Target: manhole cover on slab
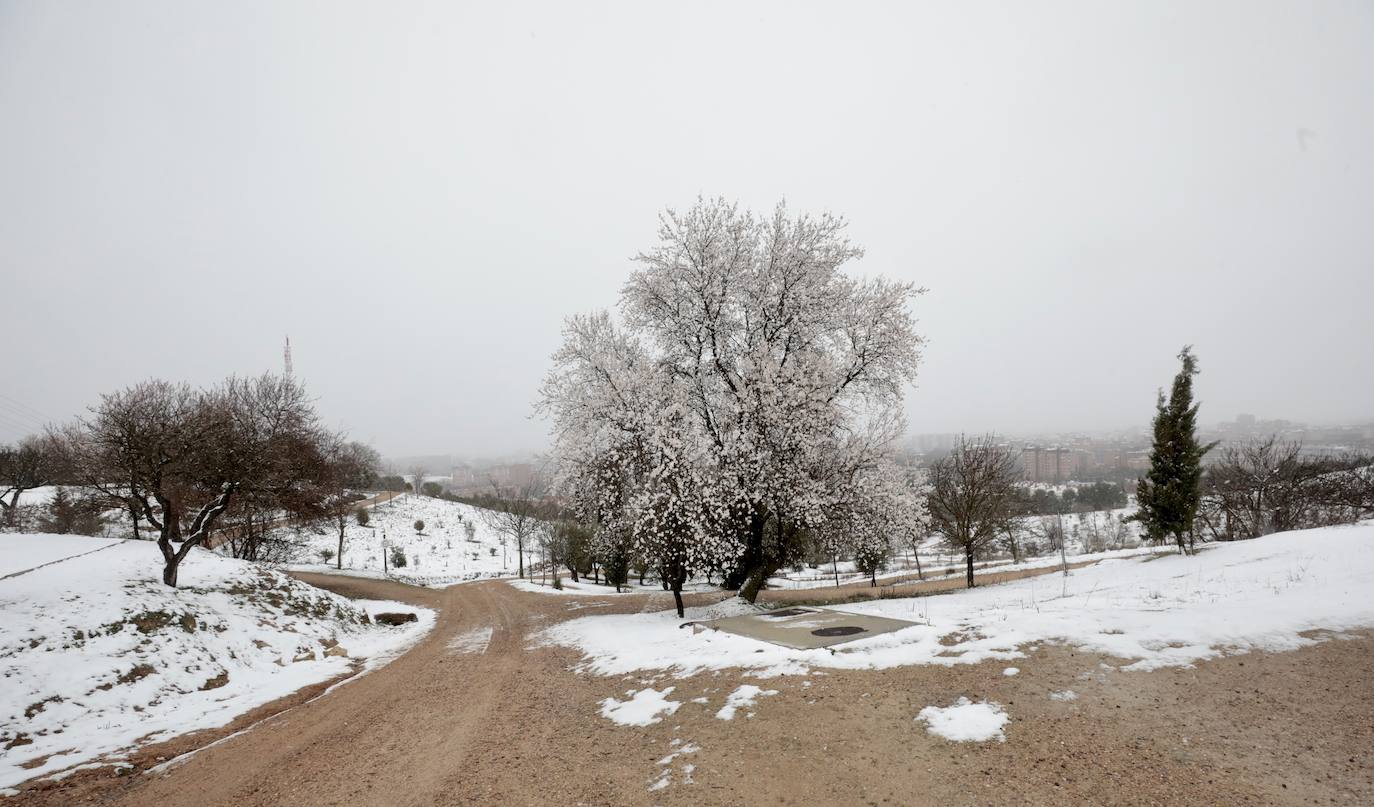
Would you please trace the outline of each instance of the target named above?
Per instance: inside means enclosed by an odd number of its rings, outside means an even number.
[[[811,631],[811,635],[824,637],[847,636],[865,632],[868,630],[857,626],[833,626],[831,627],[824,627]]]

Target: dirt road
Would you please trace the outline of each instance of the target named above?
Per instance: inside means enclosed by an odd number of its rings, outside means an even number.
[[[522,593],[501,582],[467,584],[437,591],[366,579],[308,576],[308,580],[348,595],[404,600],[441,610],[431,637],[391,665],[306,703],[318,690],[300,694],[286,712],[190,757],[164,773],[83,772],[13,799],[23,804],[214,805],[725,804],[1374,804],[1374,686],[1367,675],[1374,639],[1366,635],[1285,654],[1249,654],[1209,662],[1196,669],[1120,673],[1119,661],[1043,645],[1017,664],[1022,674],[1007,678],[1000,663],[779,677],[758,683],[779,691],[729,723],[714,717],[725,695],[745,679],[734,673],[658,680],[683,702],[676,715],[644,728],[615,725],[598,715],[600,700],[643,685],[638,678],[601,678],[571,671],[578,654],[562,648],[527,648],[530,634],[557,619],[670,605],[664,596],[580,597]],[[1002,702],[1013,717],[1004,743],[954,744],[930,736],[913,717],[925,705],[950,703],[962,694]],[[132,760],[141,771],[214,738],[204,735],[155,746]],[[1071,701],[1051,700],[1050,691],[1074,690]],[[700,749],[660,763],[685,745]],[[667,785],[651,791],[667,769]],[[449,649],[457,637],[467,652]]]

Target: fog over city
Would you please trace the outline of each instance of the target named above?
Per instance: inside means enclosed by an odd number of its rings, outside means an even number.
[[[0,390],[0,443],[80,413],[103,393],[152,376],[201,384],[282,367],[284,340],[323,417],[386,454],[506,455],[543,449],[549,427],[531,411],[567,315],[614,307],[637,254],[655,246],[659,212],[719,195],[766,215],[783,198],[791,211],[842,214],[864,255],[848,271],[915,283],[924,361],[905,402],[910,432],[1058,432],[1145,427],[1186,343],[1195,346],[1204,425],[1246,414],[1320,423],[1374,420],[1374,155],[1374,10],[1368,4],[1224,3],[955,6],[872,4],[844,10],[822,3],[652,5],[640,3],[369,4],[0,3],[0,339],[7,347]]]

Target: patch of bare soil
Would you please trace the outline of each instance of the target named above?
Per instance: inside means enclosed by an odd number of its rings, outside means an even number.
[[[661,595],[591,598],[523,593],[497,581],[426,591],[376,581],[330,578],[331,588],[440,606],[439,623],[426,641],[392,664],[199,753],[164,774],[89,772],[14,798],[24,804],[220,805],[819,804],[982,805],[993,804],[1374,804],[1374,684],[1368,679],[1374,635],[1335,639],[1294,653],[1234,655],[1185,670],[1127,673],[1115,669],[1122,662],[1045,644],[1014,663],[1020,675],[1003,676],[1004,663],[841,672],[751,680],[731,672],[680,679],[663,676],[599,677],[573,672],[579,654],[563,648],[527,648],[529,634],[560,619],[670,605]],[[914,717],[926,705],[947,705],[961,696],[1001,702],[1010,716],[1005,742],[957,745],[931,735]],[[646,686],[673,686],[678,712],[647,728],[618,726],[599,716],[600,701]],[[746,681],[779,691],[725,721],[715,717],[727,694]],[[483,653],[449,649],[451,639],[485,626],[494,631]]]

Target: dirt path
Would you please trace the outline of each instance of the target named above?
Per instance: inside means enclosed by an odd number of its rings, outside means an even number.
[[[966,578],[963,570],[958,568],[957,573],[938,576],[928,573],[923,580],[918,580],[914,574],[897,583],[885,582],[875,587],[865,580],[838,585],[825,585],[802,589],[771,589],[760,592],[757,601],[762,604],[817,604],[850,602],[874,599],[898,598],[947,592],[967,588]],[[1027,569],[999,570],[995,567],[975,570],[975,584],[981,586],[998,584],[1020,579],[1061,573],[1062,566],[1050,566]],[[1067,568],[1071,570],[1097,564],[1100,559],[1068,563]]]
[[[725,695],[745,680],[735,672],[656,681],[683,704],[675,715],[645,728],[616,726],[598,715],[600,700],[646,685],[640,677],[604,678],[572,672],[578,654],[562,648],[527,648],[530,633],[558,619],[669,606],[660,595],[568,596],[522,593],[502,582],[466,584],[436,591],[369,579],[307,576],[339,593],[408,601],[440,608],[438,624],[427,640],[388,666],[192,756],[163,774],[88,772],[14,799],[24,804],[215,805],[804,804],[1369,804],[1374,803],[1374,685],[1367,675],[1374,639],[1366,635],[1281,654],[1251,654],[1212,661],[1194,669],[1120,673],[1120,661],[1044,645],[1019,662],[1020,675],[1003,676],[1004,663],[845,672],[754,681],[779,692],[727,723],[714,717]],[[931,737],[913,717],[927,704],[947,704],[962,695],[999,701],[1012,716],[1005,743],[953,744]],[[448,643],[491,627],[490,644],[464,643],[475,652],[456,653]],[[160,749],[166,756],[198,745],[172,742]],[[701,748],[659,764],[686,743]],[[1074,700],[1052,700],[1049,692],[1075,691]],[[158,761],[154,753],[134,761],[144,769]],[[667,769],[667,786],[650,790]]]

